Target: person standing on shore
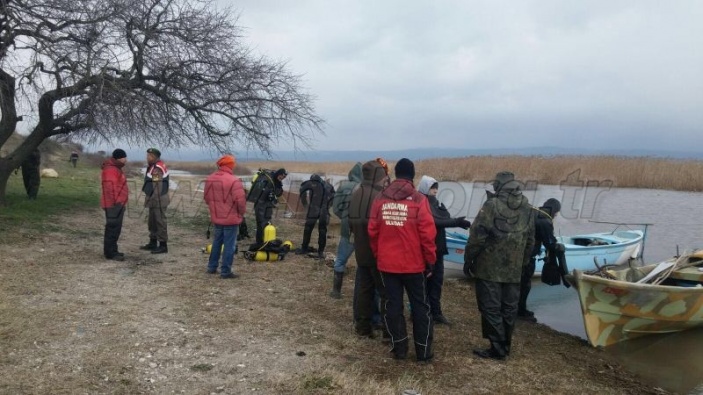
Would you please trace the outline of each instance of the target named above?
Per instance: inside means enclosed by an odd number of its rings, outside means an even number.
[[[233,170],[236,164],[236,159],[230,155],[225,155],[217,161],[218,170],[206,178],[204,192],[204,199],[208,206],[211,221],[214,225],[215,231],[207,268],[207,273],[216,274],[221,253],[222,259],[220,277],[225,279],[239,277],[232,271],[237,235],[239,227],[243,220],[246,209],[246,199],[242,182],[238,177],[233,174]]]
[[[283,187],[282,182],[288,174],[284,168],[280,168],[274,172],[267,172],[259,177],[266,177],[263,181],[257,180],[257,182],[264,182],[261,191],[257,196],[253,196],[255,217],[256,221],[256,244],[261,245],[264,241],[264,228],[269,223],[272,218],[274,209],[278,203],[278,199],[283,193]]]
[[[170,202],[169,191],[169,173],[167,167],[161,159],[161,152],[155,148],[149,148],[146,155],[147,165],[142,190],[145,194],[145,201],[144,206],[149,209],[148,218],[149,243],[140,247],[140,249],[151,251],[152,254],[168,253],[168,247],[167,218],[166,211]]]
[[[536,258],[541,252],[541,247],[544,246],[546,254],[546,259],[556,259],[556,251],[558,247],[558,243],[554,233],[553,220],[561,210],[561,203],[556,199],[550,197],[537,211],[535,215],[535,242],[529,262],[523,269],[520,286],[520,296],[517,315],[519,319],[535,323],[537,322],[533,312],[527,309],[527,299],[531,289],[532,278],[534,274],[536,266]]]
[[[372,320],[373,320],[375,297],[378,291],[380,302],[380,310],[382,314],[385,310],[385,291],[378,271],[376,259],[371,248],[368,230],[369,217],[372,203],[381,192],[387,175],[381,164],[375,160],[366,162],[362,166],[362,181],[352,194],[349,210],[349,224],[354,243],[354,250],[357,267],[355,281],[353,314],[356,335],[363,337],[374,337]]]
[[[351,255],[354,251],[354,247],[351,241],[351,232],[349,224],[349,211],[352,193],[360,183],[362,179],[362,164],[358,161],[348,173],[348,180],[342,182],[335,194],[332,207],[334,214],[341,220],[340,235],[340,239],[337,250],[337,255],[335,259],[333,269],[334,275],[333,284],[333,288],[329,296],[336,299],[341,299],[341,289],[346,268],[346,264]]]
[[[457,227],[468,230],[471,224],[465,217],[451,218],[450,214],[445,206],[437,198],[439,184],[434,178],[423,175],[418,185],[418,191],[427,197],[434,221],[437,233],[435,240],[436,250],[436,260],[432,274],[427,280],[427,292],[434,324],[439,324],[450,325],[450,322],[444,315],[441,308],[441,300],[444,272],[444,255],[449,253],[446,241],[446,228]]]
[[[107,159],[102,165],[101,180],[102,191],[101,200],[101,207],[105,210],[106,220],[104,235],[104,255],[107,260],[124,261],[124,254],[120,252],[117,244],[120,236],[129,195],[129,190],[123,168],[127,160],[127,156],[124,150],[118,148],[113,151],[111,158]]]
[[[520,292],[520,284],[523,268],[529,261],[534,243],[535,228],[534,221],[534,214],[528,200],[520,191],[520,185],[511,172],[499,172],[494,183],[495,196],[486,201],[477,215],[470,229],[470,233],[465,252],[464,272],[473,274],[476,279],[476,296],[479,310],[481,315],[482,336],[490,341],[490,347],[486,349],[476,349],[473,353],[482,358],[504,360],[510,353],[513,330],[517,314]]]
[[[307,209],[302,242],[301,247],[296,250],[296,254],[305,254],[310,252],[309,248],[312,232],[317,222],[318,227],[318,248],[317,253],[319,258],[323,258],[326,245],[327,233],[327,226],[329,222],[329,208],[333,200],[335,194],[335,190],[331,184],[324,180],[317,174],[312,174],[310,179],[302,183],[299,190],[299,197],[302,204]]]
[[[386,326],[391,338],[394,359],[406,359],[408,350],[408,338],[405,318],[403,314],[403,292],[407,293],[410,304],[413,324],[413,334],[417,361],[428,363],[432,358],[433,325],[426,290],[426,277],[431,275],[436,258],[436,248],[435,244],[436,230],[431,210],[425,196],[415,190],[413,183],[415,172],[414,163],[405,157],[395,164],[396,179],[373,201],[369,221],[368,230],[371,247],[377,262],[387,297],[385,317]]]
[[[74,168],[76,167],[79,156],[78,152],[74,150],[70,155],[69,161],[71,162]]]

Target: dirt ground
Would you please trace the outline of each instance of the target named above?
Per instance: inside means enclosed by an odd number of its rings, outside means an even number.
[[[95,207],[51,219],[51,229],[43,232],[22,231],[10,242],[0,241],[0,394],[136,394],[140,393],[231,394],[254,393],[277,394],[399,394],[408,388],[423,394],[521,393],[665,393],[659,389],[647,387],[608,356],[578,338],[553,331],[543,325],[518,322],[512,356],[504,362],[476,359],[471,349],[487,345],[482,338],[472,282],[461,280],[447,280],[444,293],[445,314],[455,324],[435,329],[435,361],[430,364],[417,364],[413,359],[394,361],[382,339],[359,339],[354,335],[351,317],[355,262],[350,260],[341,301],[329,298],[333,270],[324,262],[290,254],[281,262],[247,262],[238,254],[234,268],[241,278],[224,280],[205,272],[207,256],[200,251],[206,242],[203,229],[183,225],[187,220],[174,218],[169,227],[169,254],[155,256],[137,248],[148,239],[144,214],[136,203],[130,203],[119,247],[128,256],[125,262],[108,261],[102,258],[103,213]],[[279,237],[299,243],[303,229],[298,219],[277,219]],[[329,251],[335,251],[336,239],[329,240]]]

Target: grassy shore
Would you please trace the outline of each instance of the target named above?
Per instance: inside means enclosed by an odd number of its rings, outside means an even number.
[[[421,175],[429,175],[441,181],[490,181],[498,171],[507,170],[514,172],[521,181],[539,184],[560,185],[585,185],[589,183],[624,188],[638,188],[692,191],[703,191],[703,161],[613,156],[553,156],[549,157],[533,156],[476,156],[463,158],[441,158],[416,161],[416,172],[418,180]],[[314,162],[248,162],[244,164],[252,170],[261,167],[272,168],[285,167],[288,171],[309,173],[316,172],[324,174],[346,174],[355,163],[350,162],[318,163]],[[358,158],[362,162],[375,158]],[[392,170],[393,163],[388,163]]]

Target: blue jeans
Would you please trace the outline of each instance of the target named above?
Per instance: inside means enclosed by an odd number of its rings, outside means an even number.
[[[337,256],[334,262],[333,271],[340,273],[344,273],[347,262],[350,257],[354,251],[354,245],[350,241],[349,237],[340,237],[340,240],[337,251]]]
[[[234,258],[236,239],[239,227],[238,225],[229,225],[225,226],[221,225],[214,225],[214,236],[207,270],[214,273],[217,269],[220,258],[222,247],[224,244],[224,249],[222,252],[222,263],[220,272],[221,276],[228,276],[232,271],[232,265]]]

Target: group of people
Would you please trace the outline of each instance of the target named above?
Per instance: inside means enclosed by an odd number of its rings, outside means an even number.
[[[340,298],[346,262],[354,252],[357,265],[354,292],[354,320],[357,336],[374,337],[374,313],[383,316],[382,334],[390,343],[394,359],[407,359],[409,342],[404,313],[404,294],[408,295],[413,331],[415,358],[422,363],[432,360],[433,326],[437,324],[451,325],[442,312],[441,301],[444,269],[443,258],[447,253],[445,229],[453,226],[470,230],[464,258],[464,273],[476,279],[476,298],[481,317],[482,334],[489,342],[489,348],[473,350],[478,357],[503,360],[510,354],[513,331],[517,317],[535,322],[534,314],[528,310],[526,302],[535,268],[535,259],[543,244],[550,255],[559,247],[554,236],[552,221],[561,208],[557,199],[550,199],[539,209],[533,208],[521,191],[521,185],[510,172],[497,173],[486,201],[471,224],[465,217],[452,218],[447,209],[437,198],[439,184],[433,177],[423,176],[415,189],[415,165],[405,157],[396,163],[392,182],[387,162],[380,158],[363,163],[357,163],[337,191],[317,174],[301,185],[301,202],[308,208],[300,253],[309,253],[312,230],[318,224],[318,253],[324,253],[330,206],[341,221],[341,235],[334,267],[332,298]],[[246,195],[241,180],[233,174],[237,161],[229,154],[217,160],[218,169],[206,178],[204,196],[215,232],[206,272],[216,274],[219,267],[221,278],[237,278],[232,269],[238,228],[244,218],[247,200],[253,201],[257,227],[257,243],[263,242],[263,228],[270,221],[287,172],[283,169],[267,172],[256,196]],[[122,169],[126,161],[126,153],[118,148],[103,165],[103,197],[101,203],[106,213],[105,258],[123,260],[125,256],[116,248],[129,191]],[[157,149],[151,148],[147,152],[147,166],[143,188],[149,213],[150,241],[143,248],[155,253],[168,252],[165,209],[168,204],[168,172]]]
[[[101,206],[105,212],[106,218],[104,237],[104,255],[106,259],[120,261],[125,259],[124,253],[119,251],[118,242],[120,236],[129,195],[129,189],[123,169],[127,161],[127,153],[122,149],[118,148],[113,151],[111,156],[103,162],[101,176],[102,193],[101,198]],[[148,220],[149,242],[139,248],[149,251],[153,254],[168,253],[167,243],[168,239],[166,210],[170,202],[169,193],[169,173],[167,167],[161,159],[161,152],[155,148],[149,148],[146,152],[146,159],[147,163],[142,190],[145,195],[144,207],[148,208]]]
[[[505,359],[510,353],[513,329],[517,318],[536,323],[534,313],[527,309],[527,300],[536,259],[543,244],[549,256],[560,246],[554,236],[552,220],[560,210],[560,202],[551,198],[536,210],[520,190],[521,185],[510,172],[498,173],[485,203],[477,215],[473,225],[464,217],[452,218],[447,209],[437,198],[439,183],[432,177],[422,175],[416,191],[413,182],[415,175],[414,164],[404,157],[395,166],[395,180],[391,182],[387,165],[382,158],[362,164],[358,162],[349,173],[348,180],[340,184],[340,193],[333,206],[342,223],[340,242],[334,266],[334,276],[331,297],[340,298],[345,266],[351,252],[355,253],[357,264],[354,294],[354,317],[356,333],[360,336],[374,337],[373,314],[378,309],[384,319],[383,336],[391,342],[393,356],[398,359],[407,358],[409,342],[404,315],[403,293],[408,295],[413,327],[415,354],[418,361],[432,360],[433,324],[451,325],[442,310],[441,301],[444,270],[444,255],[448,254],[445,228],[458,227],[471,230],[465,256],[465,273],[476,279],[477,300],[482,319],[482,334],[490,343],[488,348],[475,350],[475,354],[482,358]]]

